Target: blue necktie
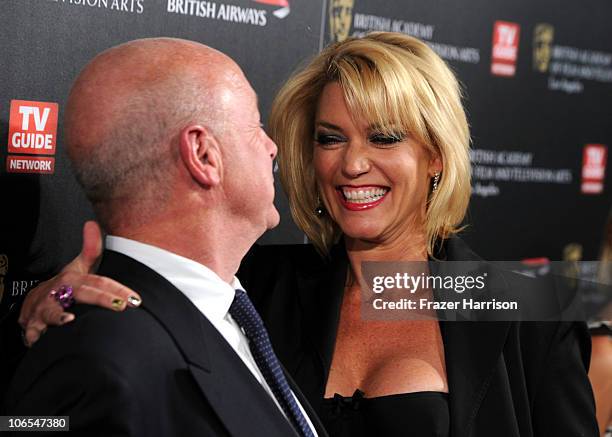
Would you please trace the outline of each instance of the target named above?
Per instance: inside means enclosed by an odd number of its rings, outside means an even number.
[[[249,347],[256,363],[286,416],[298,431],[301,436],[308,437],[314,436],[291,391],[282,369],[280,363],[273,350],[269,337],[262,320],[246,293],[242,290],[236,290],[236,295],[230,307],[229,312],[234,319],[244,331],[249,341]]]

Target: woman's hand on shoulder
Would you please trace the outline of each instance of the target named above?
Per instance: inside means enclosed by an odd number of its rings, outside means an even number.
[[[56,326],[65,324],[74,320],[75,315],[65,310],[54,297],[51,292],[63,286],[71,286],[75,302],[95,305],[121,312],[128,306],[139,306],[141,302],[140,296],[129,288],[109,278],[90,273],[102,252],[102,236],[98,223],[89,220],[83,227],[83,245],[80,254],[66,266],[62,270],[58,275],[46,281],[41,283],[27,294],[20,313],[19,322],[24,331],[24,341],[27,346],[34,344],[46,330],[48,326]]]

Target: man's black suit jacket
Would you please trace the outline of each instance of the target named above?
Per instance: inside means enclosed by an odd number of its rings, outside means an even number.
[[[469,322],[440,322],[445,351],[452,437],[579,437],[598,437],[593,396],[587,375],[590,357],[590,338],[583,322]],[[272,246],[255,246],[243,262],[238,277],[245,286],[268,327],[275,351],[317,412],[322,413],[321,407],[333,354],[348,263],[345,250],[341,244],[335,247],[328,259],[322,259],[310,245]],[[451,261],[470,260],[483,261],[459,239],[453,238],[445,243],[437,257]],[[501,278],[510,288],[524,286],[517,274]]]
[[[172,437],[203,436],[241,436],[284,437],[297,435],[270,397],[219,333],[184,295],[161,276],[133,259],[116,252],[106,251],[98,273],[112,278],[139,292],[143,299],[142,307],[118,313],[96,307],[79,305],[73,308],[77,316],[75,322],[59,328],[50,328],[26,355],[16,373],[7,397],[6,415],[66,415],[70,417],[70,429],[85,435],[114,436]],[[325,435],[308,404],[294,384],[293,389],[318,429],[319,435]]]

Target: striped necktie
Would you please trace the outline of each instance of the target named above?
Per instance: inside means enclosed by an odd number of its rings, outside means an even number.
[[[236,290],[236,295],[230,307],[229,312],[234,319],[244,331],[249,341],[249,347],[256,363],[286,416],[298,431],[301,436],[310,437],[314,435],[299,407],[292,393],[279,361],[274,352],[266,329],[261,318],[244,290]]]

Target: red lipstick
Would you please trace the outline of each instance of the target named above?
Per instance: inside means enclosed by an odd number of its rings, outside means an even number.
[[[389,191],[385,192],[385,194],[377,200],[371,202],[365,203],[360,203],[352,202],[346,199],[341,188],[337,189],[337,191],[341,204],[347,209],[353,211],[361,211],[374,208],[375,207],[382,203]],[[360,188],[355,186],[354,188]]]

